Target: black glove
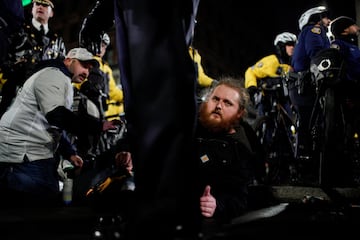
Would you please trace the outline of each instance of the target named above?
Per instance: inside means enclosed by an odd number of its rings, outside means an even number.
[[[248,92],[250,96],[250,99],[254,106],[255,106],[255,94],[259,93],[259,92],[258,88],[254,86],[249,86],[251,87],[247,88]]]

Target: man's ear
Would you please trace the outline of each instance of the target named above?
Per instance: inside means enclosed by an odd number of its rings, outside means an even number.
[[[244,116],[245,112],[245,109],[240,109],[242,110],[239,110],[237,114],[237,118],[240,119]]]
[[[50,6],[49,18],[52,18],[54,16],[54,12],[52,8]]]
[[[69,66],[71,63],[73,59],[69,58],[65,58],[63,61],[66,66]]]

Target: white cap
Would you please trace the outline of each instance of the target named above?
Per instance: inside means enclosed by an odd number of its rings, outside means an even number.
[[[93,54],[88,51],[87,49],[83,48],[74,48],[70,50],[66,56],[66,58],[78,59],[80,61],[86,62],[90,62],[94,67],[98,67],[99,65],[98,61],[95,59],[94,58]]]

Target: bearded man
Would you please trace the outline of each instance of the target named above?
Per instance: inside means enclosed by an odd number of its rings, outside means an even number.
[[[261,176],[263,172],[263,151],[251,126],[243,120],[247,113],[247,107],[249,100],[249,95],[247,91],[241,84],[239,80],[231,78],[224,78],[219,81],[204,97],[199,107],[199,120],[196,133],[196,145],[198,154],[199,168],[199,187],[202,192],[200,199],[201,215],[207,219],[213,219],[219,223],[227,223],[232,219],[241,215],[248,209],[248,187],[255,180]]]

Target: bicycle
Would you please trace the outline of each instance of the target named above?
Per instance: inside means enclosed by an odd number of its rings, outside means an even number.
[[[297,172],[295,164],[295,143],[297,115],[293,109],[288,98],[287,77],[280,77],[278,78],[268,78],[261,81],[259,89],[261,93],[261,105],[264,107],[263,114],[254,121],[253,127],[266,153],[265,165],[266,171],[266,177],[265,182],[269,184],[283,184],[296,181],[297,176]]]
[[[360,168],[359,161],[358,133],[352,122],[360,120],[358,119],[353,119],[352,113],[359,110],[360,105],[357,110],[349,109],[348,104],[346,101],[347,93],[352,87],[351,82],[347,82],[344,75],[345,71],[345,64],[340,52],[336,49],[331,48],[321,51],[312,61],[311,67],[312,79],[312,84],[314,87],[317,95],[312,114],[309,127],[312,136],[313,154],[313,159],[319,162],[319,176],[318,181],[319,185],[328,186],[336,184],[346,184],[359,177],[357,172]],[[354,116],[360,117],[355,114]]]

